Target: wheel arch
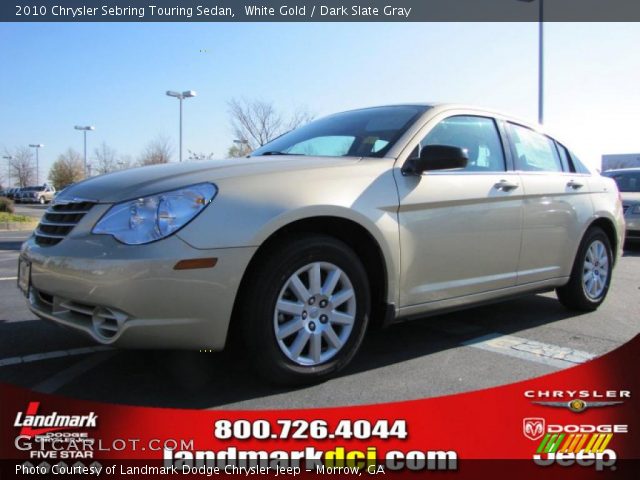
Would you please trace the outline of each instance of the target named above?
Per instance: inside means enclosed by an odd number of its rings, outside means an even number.
[[[612,252],[614,259],[614,263],[617,261],[619,246],[617,231],[614,222],[610,219],[606,217],[598,217],[591,222],[585,231],[583,235],[590,229],[594,227],[598,227],[602,229],[605,233],[610,241]]]
[[[389,279],[387,262],[381,246],[372,233],[359,223],[353,220],[336,216],[326,215],[299,219],[280,227],[269,235],[261,244],[251,259],[242,277],[234,305],[228,340],[232,341],[238,337],[237,332],[239,324],[239,309],[249,280],[259,267],[261,259],[266,255],[278,244],[293,234],[324,234],[335,238],[350,246],[362,263],[366,271],[370,283],[372,304],[371,309],[371,323],[378,326],[387,324],[390,316],[395,313],[395,307],[388,302],[389,294]]]

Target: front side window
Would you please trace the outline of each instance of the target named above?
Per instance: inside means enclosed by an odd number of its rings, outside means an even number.
[[[501,140],[494,120],[486,117],[472,116],[454,116],[444,120],[434,127],[420,143],[420,149],[428,145],[444,145],[458,147],[464,150],[469,159],[467,166],[464,170],[469,171],[488,172],[505,171],[505,160]]]
[[[250,156],[277,155],[358,156],[383,157],[418,118],[427,110],[427,106],[393,106],[389,107],[379,107],[340,113],[314,121],[304,126],[283,135],[254,151]]]
[[[563,172],[562,163],[554,143],[550,138],[526,127],[510,123],[508,123],[509,135],[515,150],[515,164],[516,170],[525,171],[559,172]]]

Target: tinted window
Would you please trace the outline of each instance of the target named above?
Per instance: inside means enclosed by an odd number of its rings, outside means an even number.
[[[640,172],[613,172],[604,172],[603,175],[613,178],[617,185],[620,192],[640,192]]]
[[[428,107],[420,106],[396,106],[394,107],[378,107],[341,113],[320,119],[287,133],[254,151],[251,156],[256,156],[279,153],[301,155],[336,156],[364,156],[383,157],[419,116],[426,111]]]
[[[573,152],[569,151],[569,154],[576,172],[581,173],[588,174],[592,173],[590,171]]]
[[[508,123],[509,135],[514,147],[515,152],[515,164],[516,170],[527,171],[546,171],[559,172],[563,171],[561,161],[553,141],[548,137],[538,133],[528,128],[513,124]]]
[[[469,158],[468,166],[463,170],[472,171],[484,171],[488,172],[505,170],[505,163],[504,154],[499,134],[494,120],[486,117],[470,116],[454,116],[444,120],[434,127],[420,143],[420,148],[429,145],[446,145],[462,148],[467,154]]]

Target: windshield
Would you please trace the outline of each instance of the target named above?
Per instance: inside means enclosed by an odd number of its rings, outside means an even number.
[[[250,156],[273,155],[281,154],[288,155],[336,156],[358,156],[383,157],[419,116],[427,110],[427,106],[393,106],[371,108],[335,114],[315,121],[283,135],[254,151]]]
[[[620,192],[640,192],[640,171],[636,171],[632,172],[604,172],[603,175],[613,178],[617,185]]]

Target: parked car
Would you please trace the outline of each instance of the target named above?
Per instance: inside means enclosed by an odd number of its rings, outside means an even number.
[[[15,193],[14,198],[15,203],[23,203],[22,199],[24,195],[28,192],[31,187],[19,187]]]
[[[640,168],[627,168],[623,169],[609,170],[602,174],[613,179],[616,183],[621,194],[626,224],[626,237],[633,240],[640,240]]]
[[[263,376],[277,383],[302,383],[323,380],[347,366],[358,350],[369,325],[389,323],[531,293],[556,290],[560,302],[572,310],[595,311],[607,296],[614,263],[620,255],[624,232],[622,207],[614,181],[591,172],[566,146],[525,121],[472,107],[449,105],[399,105],[348,111],[314,121],[256,149],[248,158],[143,167],[93,178],[66,188],[49,209],[34,234],[21,248],[18,285],[28,294],[28,305],[36,315],[85,333],[101,344],[143,348],[223,349],[231,336],[239,339],[249,360]]]
[[[39,186],[27,187],[22,193],[20,197],[20,203],[38,203],[43,205],[52,201],[55,195],[55,190],[54,186],[44,185]]]
[[[7,198],[14,200],[16,195],[19,190],[19,188],[15,187],[7,190]]]

